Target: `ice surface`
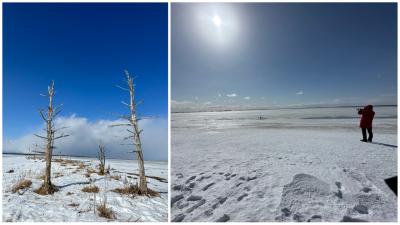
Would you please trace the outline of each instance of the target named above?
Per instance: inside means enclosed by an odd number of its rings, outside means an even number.
[[[110,191],[114,189],[123,187],[125,178],[129,181],[135,183],[137,177],[131,173],[137,173],[137,162],[132,160],[120,160],[114,159],[106,160],[106,165],[110,164],[111,170],[111,176],[117,175],[121,175],[121,179],[117,180],[92,173],[89,178],[85,176],[87,169],[77,169],[78,167],[71,164],[52,163],[52,173],[53,175],[52,182],[61,189],[52,195],[44,196],[36,194],[34,191],[41,186],[42,182],[39,177],[43,174],[45,163],[40,160],[27,159],[23,156],[3,155],[3,221],[29,221],[33,222],[64,221],[108,221],[94,213],[94,201],[99,205],[100,201],[104,200],[105,195],[107,199],[107,207],[111,208],[115,213],[116,217],[116,221],[167,221],[168,209],[168,184],[152,178],[147,179],[149,187],[154,190],[161,192],[160,197],[151,198],[138,196],[134,197],[120,194]],[[167,162],[153,162],[149,161],[145,162],[146,176],[155,176],[168,179]],[[21,190],[16,193],[12,193],[10,189],[20,178],[24,178],[32,180],[32,186],[25,190]],[[95,195],[92,193],[81,192],[82,188],[89,185],[88,183],[92,183],[100,188],[100,192]],[[85,158],[72,158],[81,161],[89,167],[94,169],[98,163],[97,159]],[[6,173],[11,170],[15,171],[12,173]],[[63,174],[57,178],[56,174]]]
[[[397,198],[384,182],[384,179],[397,175],[397,107],[375,107],[376,117],[374,121],[374,144],[360,142],[361,132],[358,127],[359,119],[354,108],[277,110],[228,112],[172,113],[171,141],[172,145],[171,156],[171,197],[174,202],[171,209],[171,219],[177,221],[348,221],[397,221]],[[195,196],[196,201],[187,201]]]

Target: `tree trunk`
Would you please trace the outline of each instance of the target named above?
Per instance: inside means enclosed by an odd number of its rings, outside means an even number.
[[[49,89],[49,105],[48,110],[47,130],[47,135],[46,156],[46,170],[45,174],[44,187],[47,193],[51,193],[51,185],[52,187],[51,180],[51,166],[53,142],[53,129],[52,125],[53,113],[53,105],[54,83],[52,83],[52,85]]]
[[[53,105],[54,85],[53,81],[49,87],[48,85],[48,92],[49,102],[47,114],[47,119],[43,109],[39,112],[46,123],[46,133],[48,134],[44,137],[39,135],[35,135],[41,138],[46,140],[46,144],[45,155],[46,165],[44,177],[44,183],[37,193],[44,194],[50,194],[54,193],[57,189],[52,185],[51,180],[51,168],[52,156],[54,145],[54,140],[69,136],[62,134],[55,138],[56,129],[54,129],[53,118],[61,111],[59,107],[55,109],[55,113],[53,110]]]
[[[49,192],[51,188],[51,162],[52,158],[51,151],[51,146],[47,146],[46,149],[46,168],[45,172],[44,187],[45,188],[47,192]]]
[[[143,155],[141,147],[141,143],[139,135],[140,133],[137,126],[138,125],[134,126],[135,130],[135,147],[137,158],[139,170],[139,189],[141,193],[145,193],[146,194],[148,192],[147,187],[147,183],[145,173],[144,162]]]
[[[137,158],[139,170],[139,189],[142,194],[147,194],[148,192],[147,183],[145,173],[144,163],[142,150],[141,146],[140,133],[141,132],[138,126],[138,119],[136,113],[135,91],[134,87],[135,87],[133,80],[129,75],[130,74],[126,71],[125,71],[127,78],[127,82],[129,87],[130,97],[130,105],[129,103],[131,113],[130,118],[131,125],[133,126],[133,135],[135,143],[135,150]]]

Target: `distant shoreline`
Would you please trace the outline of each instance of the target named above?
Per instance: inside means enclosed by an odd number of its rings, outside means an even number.
[[[226,112],[241,111],[245,111],[272,110],[293,109],[314,109],[335,108],[359,108],[364,106],[358,105],[339,105],[337,106],[297,106],[277,107],[266,107],[246,108],[235,108],[215,109],[211,107],[207,109],[198,109],[200,110],[192,109],[194,110],[188,109],[186,112],[185,110],[179,111],[174,111],[174,109],[171,109],[171,113],[188,113],[209,112]],[[374,107],[397,107],[397,104],[384,104],[382,105],[374,105]]]
[[[63,157],[80,158],[85,158],[96,159],[96,157],[92,156],[87,156],[69,155],[62,155],[58,154],[58,155],[53,154],[53,157],[58,157],[62,156]],[[18,153],[6,152],[1,153],[4,155],[12,155],[29,156],[41,156],[41,154],[23,153]],[[120,160],[126,160],[137,161],[133,159],[129,159],[113,158],[106,158],[107,161],[107,159]],[[158,161],[154,160],[148,161],[150,160],[145,160],[145,162],[168,162],[166,161]]]

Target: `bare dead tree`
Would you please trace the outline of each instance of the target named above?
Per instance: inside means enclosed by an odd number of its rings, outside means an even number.
[[[51,182],[51,167],[52,155],[54,147],[54,142],[55,140],[69,136],[65,134],[61,133],[60,135],[56,136],[55,135],[56,132],[65,128],[65,127],[60,128],[55,130],[53,119],[61,112],[61,105],[57,107],[53,108],[53,98],[55,93],[54,88],[54,81],[48,86],[48,93],[45,95],[41,94],[41,96],[48,97],[49,99],[49,103],[47,111],[43,109],[38,111],[46,124],[46,136],[42,136],[36,134],[34,135],[45,140],[46,144],[45,151],[44,151],[46,163],[45,175],[44,182],[41,188],[37,192],[41,194],[51,194],[58,190]]]
[[[139,183],[138,188],[141,194],[148,195],[149,191],[147,184],[145,173],[144,162],[142,148],[141,144],[140,135],[142,131],[139,127],[138,121],[143,118],[139,118],[137,115],[136,107],[143,102],[141,101],[135,102],[135,89],[134,78],[130,76],[129,72],[125,69],[127,88],[116,86],[123,90],[129,92],[130,98],[130,102],[126,104],[123,100],[121,103],[128,107],[130,112],[129,115],[125,115],[120,118],[126,119],[129,123],[118,124],[112,125],[112,127],[119,126],[127,126],[132,129],[127,128],[127,132],[129,132],[129,136],[125,137],[124,140],[129,140],[129,139],[133,140],[133,144],[135,147],[135,149],[129,153],[136,153],[136,157],[138,162],[139,172]]]
[[[105,173],[105,150],[104,146],[100,143],[99,145],[98,158],[100,162],[99,169],[99,173],[100,175],[104,175]]]

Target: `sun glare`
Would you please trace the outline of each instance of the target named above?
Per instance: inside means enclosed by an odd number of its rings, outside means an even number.
[[[222,23],[222,22],[219,16],[217,15],[215,15],[212,20],[214,21],[212,22],[216,25],[214,26],[220,27]]]

